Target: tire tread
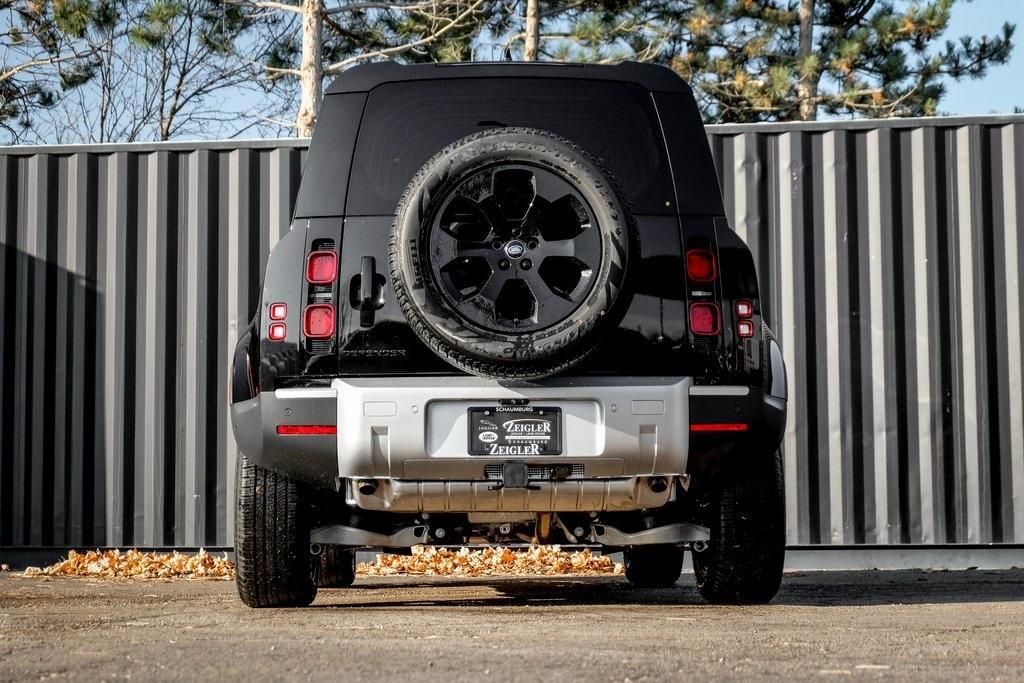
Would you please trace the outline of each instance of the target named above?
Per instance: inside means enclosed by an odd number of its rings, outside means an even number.
[[[255,465],[240,453],[236,470],[237,506],[235,537],[236,569],[236,585],[240,599],[249,607],[270,607],[303,606],[310,604],[316,596],[316,586],[313,581],[310,567],[308,530],[304,525],[299,487],[291,478]]]
[[[769,602],[777,593],[781,585],[785,553],[785,523],[784,484],[781,453],[775,450],[770,467],[763,469],[761,475],[739,478],[719,486],[712,495],[711,542],[705,551],[694,554],[694,565],[699,593],[709,602],[729,604],[761,604]]]

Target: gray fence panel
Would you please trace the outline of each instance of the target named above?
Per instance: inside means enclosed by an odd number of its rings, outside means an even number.
[[[1024,116],[877,122],[716,126],[708,129],[732,225],[752,246],[762,279],[765,311],[782,342],[790,372],[791,416],[785,439],[789,541],[795,544],[1024,543],[1024,422],[1021,350],[1024,243]],[[0,345],[0,546],[229,545],[232,535],[234,446],[227,416],[227,368],[233,343],[254,309],[267,253],[287,227],[305,152],[302,141],[263,141],[0,149]]]

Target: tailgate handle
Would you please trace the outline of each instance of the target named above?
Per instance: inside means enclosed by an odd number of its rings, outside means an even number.
[[[360,323],[361,327],[372,327],[374,323],[377,297],[375,291],[375,258],[371,256],[363,256],[361,260],[359,295]]]

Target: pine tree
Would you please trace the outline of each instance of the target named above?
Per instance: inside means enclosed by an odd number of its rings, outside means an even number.
[[[91,26],[107,24],[111,19],[106,0],[0,0],[0,10],[3,16],[0,32],[0,52],[4,61],[0,68],[0,125],[15,139],[32,124],[32,113],[35,108],[53,106],[61,92],[85,83],[94,75],[96,51],[100,46],[88,40],[87,31]]]
[[[952,9],[958,0],[584,0],[539,0],[539,58],[606,63],[627,59],[666,63],[694,85],[704,116],[710,121],[810,120],[822,113],[834,116],[915,116],[936,114],[948,80],[983,77],[990,67],[1006,63],[1011,53],[1014,26],[1004,23],[996,36],[965,36],[946,41]],[[505,5],[514,11],[496,14],[489,30],[514,45],[526,37],[522,3]]]
[[[821,113],[833,116],[864,116],[875,117],[931,115],[936,114],[948,80],[983,77],[990,67],[1006,63],[1012,51],[1014,26],[1004,23],[998,35],[945,40],[954,0],[706,0],[663,4],[661,21],[679,26],[679,37],[658,57],[694,84],[706,117],[713,121],[813,120]]]

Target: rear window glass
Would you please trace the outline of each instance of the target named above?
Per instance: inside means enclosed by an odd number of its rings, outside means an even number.
[[[636,214],[662,214],[674,212],[673,189],[657,117],[649,92],[633,84],[581,80],[461,79],[449,81],[418,81],[380,85],[371,92],[361,123],[352,166],[346,214],[353,215],[391,215],[410,179],[428,159],[445,146],[465,136],[496,126],[523,126],[549,131],[572,141],[602,161],[617,180]]]

